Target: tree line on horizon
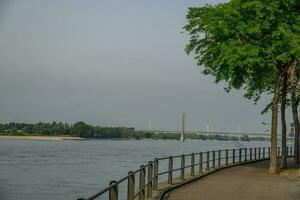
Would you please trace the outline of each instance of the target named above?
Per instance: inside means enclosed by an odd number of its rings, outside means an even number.
[[[260,99],[263,94],[269,94],[273,99],[263,112],[270,110],[272,114],[271,125],[271,156],[269,170],[269,174],[276,174],[279,168],[277,154],[277,137],[278,113],[280,110],[282,129],[282,149],[281,168],[287,168],[287,164],[286,139],[287,135],[285,114],[287,105],[292,108],[292,117],[295,125],[294,154],[294,161],[299,165],[299,127],[298,108],[300,100],[300,87],[299,83],[300,71],[300,1],[296,0],[278,0],[274,1],[256,0],[231,0],[227,2],[214,5],[208,5],[201,7],[193,7],[189,8],[187,16],[187,23],[184,29],[189,35],[190,39],[185,49],[187,54],[193,54],[197,64],[202,67],[204,74],[213,76],[216,83],[223,82],[227,83],[225,90],[228,92],[234,89],[244,89],[246,98],[254,100],[255,104]]]
[[[47,123],[43,122],[33,123],[18,123],[14,122],[8,123],[0,123],[0,135],[10,135],[21,136],[32,135],[55,136],[72,136],[86,138],[113,139],[154,139],[169,139],[180,140],[181,133],[163,133],[143,132],[135,130],[135,128],[131,127],[105,127],[89,125],[84,122],[80,121],[73,124],[58,122]],[[249,140],[263,141],[267,139],[260,137],[251,138],[246,135],[240,137],[236,136],[232,136],[193,134],[186,134],[187,139],[204,140],[241,141],[251,141]]]

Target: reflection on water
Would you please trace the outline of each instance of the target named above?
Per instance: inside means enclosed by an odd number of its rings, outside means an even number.
[[[27,200],[32,200],[75,199],[79,197],[87,197],[97,192],[108,185],[109,181],[115,179],[119,179],[127,174],[128,171],[137,169],[139,165],[144,164],[155,157],[160,157],[185,153],[198,152],[219,149],[236,148],[233,142],[223,141],[205,141],[197,140],[193,141],[189,140],[183,143],[175,140],[160,140],[156,141],[148,140],[97,140],[75,141],[32,141],[10,140],[0,140],[0,200],[14,200],[18,199]],[[268,146],[269,142],[240,142],[248,147]]]

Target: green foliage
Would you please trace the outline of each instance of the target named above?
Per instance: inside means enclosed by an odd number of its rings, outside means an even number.
[[[146,138],[143,133],[136,132],[134,128],[120,127],[107,127],[93,126],[80,121],[72,125],[60,122],[56,122],[48,123],[41,122],[33,124],[23,123],[14,123],[0,124],[0,132],[3,135],[43,135],[52,136],[65,135],[81,137],[86,138],[135,138],[139,137]]]
[[[245,135],[240,138],[242,142],[243,141],[250,141],[250,139],[248,135]]]
[[[300,59],[300,19],[299,15],[300,5],[300,1],[294,0],[232,0],[227,3],[220,4],[212,6],[196,7],[190,8],[187,17],[188,22],[184,29],[190,34],[190,40],[186,47],[186,52],[189,54],[194,53],[197,64],[204,67],[203,72],[205,74],[214,76],[216,82],[223,81],[228,83],[226,90],[245,88],[246,92],[245,96],[257,100],[263,92],[272,90],[275,76],[282,68],[286,64],[295,59]]]

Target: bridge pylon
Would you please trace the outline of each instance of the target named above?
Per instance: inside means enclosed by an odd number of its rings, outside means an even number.
[[[182,131],[180,141],[183,142],[184,142],[186,138],[185,133],[185,113],[182,113]]]

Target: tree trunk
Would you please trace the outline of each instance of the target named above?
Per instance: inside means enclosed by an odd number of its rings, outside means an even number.
[[[292,67],[290,71],[291,83],[291,99],[292,111],[293,119],[295,127],[295,131],[294,148],[294,161],[297,163],[295,164],[299,164],[299,122],[297,106],[296,95],[296,91],[298,78],[297,76],[296,67],[297,63],[295,62]]]
[[[295,110],[294,108],[295,113],[295,117],[292,118],[295,118],[296,124],[294,121],[295,125],[295,138],[294,145],[296,144],[298,151],[297,150],[297,155],[296,164],[300,165],[299,164],[300,160],[300,124],[298,114],[298,110],[299,100],[300,99],[296,100],[295,105]],[[297,131],[296,129],[297,127]],[[296,142],[297,141],[299,142]]]
[[[286,169],[287,167],[287,153],[286,136],[286,119],[285,114],[286,106],[286,102],[287,84],[287,73],[285,73],[283,77],[282,83],[281,94],[281,115],[282,133],[282,149],[281,166],[279,166],[283,169]]]
[[[294,147],[294,161],[297,163],[295,164],[299,164],[299,121],[297,107],[296,102],[295,104],[294,99],[292,96],[291,100],[292,98],[292,108],[293,118],[295,129]]]
[[[277,73],[275,81],[274,94],[273,93],[272,108],[272,118],[271,137],[271,155],[270,160],[269,173],[270,175],[274,175],[277,174],[277,132],[278,114],[278,103],[279,99],[280,81],[280,73]]]

